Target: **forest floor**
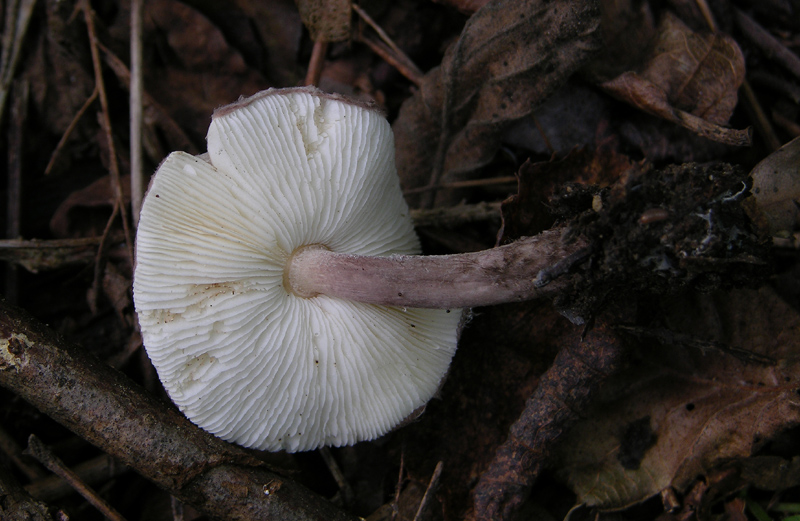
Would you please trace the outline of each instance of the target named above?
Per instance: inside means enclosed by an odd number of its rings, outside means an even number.
[[[0,434],[0,519],[222,519],[516,520],[800,520],[800,235],[800,3],[796,0],[600,0],[397,0],[393,2],[145,0],[140,25],[128,0],[6,0],[0,66],[0,193],[5,240],[0,241]],[[171,150],[202,154],[213,110],[263,89],[309,85],[376,104],[393,125],[399,178],[426,254],[475,252],[559,228],[589,245],[546,273],[555,283],[547,298],[473,309],[446,379],[423,415],[374,441],[292,454],[244,450],[217,440],[186,421],[172,405],[142,345],[132,294],[135,236],[142,187]],[[141,151],[130,139],[135,110],[141,110]],[[141,45],[141,61],[131,65],[131,34]],[[72,471],[95,492],[80,493]]]

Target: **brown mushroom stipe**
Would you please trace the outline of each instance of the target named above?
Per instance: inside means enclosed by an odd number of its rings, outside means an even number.
[[[564,244],[558,229],[499,248],[471,254],[423,257],[397,178],[391,129],[384,117],[367,106],[309,88],[269,90],[215,111],[209,130],[207,159],[175,151],[159,166],[144,203],[137,237],[137,263],[134,276],[134,298],[145,346],[167,392],[189,419],[217,436],[245,446],[270,450],[309,450],[325,445],[344,445],[381,436],[427,402],[437,390],[455,351],[464,307],[523,300],[553,293],[559,285],[547,283],[560,274],[561,261],[581,254],[581,243]]]

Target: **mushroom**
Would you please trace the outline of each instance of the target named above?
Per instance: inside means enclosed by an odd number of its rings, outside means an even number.
[[[542,236],[475,254],[423,257],[395,172],[393,135],[386,119],[370,106],[310,88],[271,89],[215,111],[207,134],[207,157],[174,152],[160,165],[144,200],[137,234],[134,298],[145,347],[169,396],[192,422],[226,440],[257,449],[296,451],[349,444],[382,436],[427,402],[438,389],[456,349],[464,307],[527,298],[542,292],[544,268],[565,253],[559,249],[541,252]]]

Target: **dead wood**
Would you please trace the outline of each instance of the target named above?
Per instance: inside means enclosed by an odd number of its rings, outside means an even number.
[[[138,472],[182,501],[213,517],[226,519],[345,520],[354,519],[296,483],[264,468],[255,457],[195,427],[176,410],[157,400],[116,371],[60,339],[46,327],[16,308],[0,300],[0,384],[22,397],[41,411]]]

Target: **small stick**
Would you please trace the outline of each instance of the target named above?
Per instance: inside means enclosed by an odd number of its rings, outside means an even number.
[[[50,160],[44,171],[44,175],[49,175],[53,168],[57,157],[65,145],[69,137],[86,111],[97,98],[98,94],[98,90],[96,86],[93,91],[75,115],[60,139],[56,147],[52,153]]]
[[[13,104],[11,110],[11,120],[8,126],[8,164],[6,226],[6,237],[10,239],[18,238],[21,233],[22,195],[23,185],[22,178],[23,174],[22,155],[29,91],[28,81],[20,80],[14,84]],[[5,270],[6,277],[5,296],[10,302],[17,302],[19,287],[16,265],[8,264]]]
[[[129,96],[130,124],[130,158],[131,180],[131,210],[134,227],[138,224],[139,216],[144,194],[144,177],[142,165],[142,129],[143,107],[142,103],[143,77],[142,57],[143,49],[142,36],[143,0],[132,0],[131,7],[131,47],[130,51],[131,67],[131,76]]]
[[[23,473],[28,480],[33,481],[43,477],[47,474],[39,467],[30,465],[21,458],[23,451],[17,443],[5,430],[0,427],[0,449],[14,465],[15,467]]]
[[[796,77],[800,79],[800,57],[788,49],[776,38],[749,16],[740,10],[734,8],[734,15],[736,23],[745,35],[769,58],[780,64]]]
[[[90,298],[89,305],[92,313],[97,313],[97,300],[102,287],[102,281],[107,259],[106,255],[109,244],[108,238],[109,238],[112,225],[118,214],[120,209],[120,204],[119,200],[115,200],[113,207],[112,213],[107,222],[101,237],[100,243],[97,249],[95,258],[93,280],[90,292]]]
[[[431,190],[448,189],[465,188],[503,184],[517,183],[518,179],[516,176],[502,176],[502,177],[478,179],[437,184],[432,186],[426,186],[405,190],[403,195],[407,195],[426,192]]]
[[[328,46],[328,42],[324,40],[317,40],[314,44],[304,84],[317,86],[320,80],[326,54]]]
[[[443,462],[439,461],[436,466],[430,480],[429,484],[417,510],[414,521],[421,521],[427,518],[427,514],[430,509],[431,502],[438,490],[441,475],[443,467]]]
[[[71,470],[86,483],[105,483],[112,478],[128,471],[129,467],[116,461],[106,453],[88,460],[84,461],[74,466]],[[42,501],[50,502],[64,497],[74,492],[74,490],[67,481],[56,475],[51,474],[31,482],[23,487],[30,495]]]
[[[475,518],[480,521],[500,521],[510,519],[525,500],[547,461],[554,444],[561,438],[562,434],[580,419],[599,388],[621,365],[627,350],[610,320],[604,320],[588,333],[583,340],[579,334],[575,334],[573,341],[562,347],[552,365],[542,377],[536,390],[529,398],[521,415],[510,428],[508,439],[498,449],[493,460],[481,477],[473,492]]]
[[[404,481],[404,447],[400,455],[400,464],[398,472],[398,478],[396,486],[393,500],[392,505],[392,511],[391,520],[395,521],[398,515],[398,506],[402,489],[402,485]]]
[[[711,31],[716,32],[717,28],[713,14],[706,0],[696,0],[696,4],[697,4],[707,24]]]
[[[339,466],[328,447],[321,447],[318,451],[324,461],[332,476],[336,482],[341,492],[343,501],[345,506],[349,505],[352,502],[354,495],[352,488],[346,479]]]
[[[416,65],[391,38],[381,26],[376,23],[369,14],[356,4],[352,4],[355,12],[377,33],[380,38],[392,51],[397,60],[403,62],[414,77],[422,78],[423,74]]]
[[[119,167],[111,127],[108,103],[104,84],[95,28],[93,18],[94,13],[88,0],[82,0],[80,6],[83,11],[88,33],[96,86],[102,110],[102,125],[106,136],[109,155],[109,167],[115,196],[118,201],[120,213],[131,265],[134,259],[132,235],[128,223],[127,212],[125,208],[121,185]]]
[[[5,27],[2,44],[2,54],[0,58],[0,121],[2,121],[6,102],[21,54],[22,44],[30,24],[37,0],[16,0],[6,4]]]
[[[741,91],[744,97],[745,105],[750,113],[753,123],[758,130],[760,135],[764,140],[766,145],[773,152],[782,146],[781,142],[768,119],[747,80],[745,80],[741,87]]]
[[[68,482],[72,487],[105,516],[113,521],[125,521],[125,518],[110,505],[97,495],[95,491],[84,483],[77,474],[70,469],[54,454],[33,434],[28,439],[28,447],[25,452],[32,456],[42,463],[44,466]]]
[[[387,48],[381,42],[375,41],[363,35],[359,35],[358,40],[366,45],[376,54],[396,69],[405,77],[417,86],[421,85],[423,76],[415,67],[410,67],[396,56]]]

